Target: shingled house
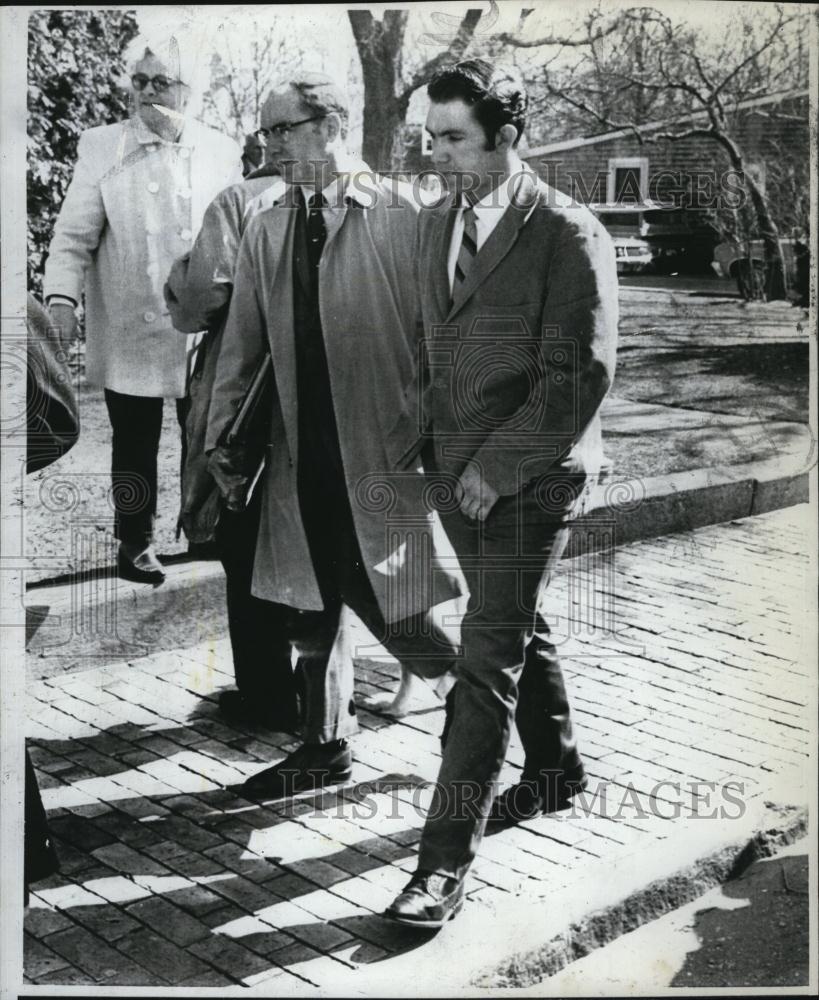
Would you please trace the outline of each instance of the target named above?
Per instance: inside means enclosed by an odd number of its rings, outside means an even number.
[[[732,171],[725,151],[713,140],[706,137],[641,142],[631,130],[620,130],[547,144],[523,151],[522,156],[545,181],[590,206],[615,237],[640,237],[661,260],[665,253],[679,270],[709,270],[714,246],[722,239],[709,216],[719,203],[730,211],[743,197],[741,179]],[[753,174],[771,203],[774,217],[782,216],[783,225],[790,221],[787,211],[776,213],[776,199],[793,201],[791,188],[808,190],[809,157],[808,90],[757,97],[739,103],[731,114],[730,134],[742,151],[748,172]],[[640,127],[647,140],[658,132],[681,132],[695,126],[709,127],[706,112],[697,112],[671,122],[651,122]],[[780,236],[792,236],[780,224]]]

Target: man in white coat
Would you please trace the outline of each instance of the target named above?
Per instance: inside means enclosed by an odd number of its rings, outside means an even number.
[[[163,296],[163,282],[174,260],[191,246],[208,204],[222,188],[241,179],[240,151],[236,142],[189,117],[196,53],[181,51],[177,38],[158,42],[139,36],[128,49],[133,113],[125,122],[89,129],[80,136],[77,164],[56,224],[44,275],[44,295],[64,344],[76,335],[76,310],[85,292],[86,376],[89,383],[103,388],[113,434],[112,477],[121,576],[146,582],[161,582],[165,574],[153,548],[153,525],[157,504],[157,460],[164,399],[185,397],[189,358],[196,340],[175,335]]]

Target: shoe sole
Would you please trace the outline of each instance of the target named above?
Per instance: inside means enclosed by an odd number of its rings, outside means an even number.
[[[385,917],[392,922],[403,926],[412,927],[420,929],[440,929],[449,921],[453,919],[459,914],[463,907],[464,902],[463,897],[445,917],[439,920],[432,920],[422,921],[409,919],[386,912]]]
[[[296,798],[301,795],[312,794],[343,785],[351,781],[352,769],[318,785],[297,789],[281,795],[272,795],[265,791],[254,791],[243,787],[242,794],[256,801],[264,802],[281,801]]]
[[[117,574],[120,578],[130,582],[144,583],[149,584],[159,584],[165,581],[166,577],[165,573],[158,571],[143,571],[118,559],[117,570]]]
[[[570,807],[574,798],[581,792],[587,790],[588,781],[587,779],[570,792],[563,795],[558,801],[554,809],[547,806],[529,815],[520,814],[513,816],[509,814],[499,815],[494,815],[490,812],[487,823],[497,826],[503,825],[510,826],[551,815]]]

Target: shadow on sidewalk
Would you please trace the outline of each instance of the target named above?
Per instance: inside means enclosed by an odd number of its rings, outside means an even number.
[[[213,716],[214,703],[204,697],[186,725],[159,727],[127,722],[77,739],[32,739],[31,749],[46,796],[59,803],[61,794],[87,787],[100,801],[50,809],[49,821],[61,861],[61,872],[33,886],[32,905],[26,916],[26,976],[39,984],[232,985],[276,969],[287,969],[318,958],[342,953],[344,965],[371,964],[423,945],[432,935],[405,931],[378,915],[410,875],[396,866],[414,856],[419,831],[406,823],[409,793],[425,783],[416,774],[386,773],[352,786],[280,802],[256,803],[239,795],[240,782],[197,792],[207,767],[273,763],[285,756],[293,738],[249,727],[227,726]],[[172,779],[185,786],[173,794],[135,794],[134,785],[164,787]],[[374,717],[366,721],[378,730],[391,722]],[[378,835],[368,828],[377,816]],[[395,800],[392,812],[383,804]]]

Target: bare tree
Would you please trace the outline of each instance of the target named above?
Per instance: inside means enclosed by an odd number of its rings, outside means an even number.
[[[585,19],[582,33],[570,41],[583,47],[583,55],[573,65],[546,72],[543,82],[547,94],[575,114],[587,127],[631,131],[641,143],[674,142],[693,137],[714,143],[724,152],[731,167],[742,179],[757,231],[765,246],[768,297],[784,295],[784,271],[777,224],[763,186],[750,169],[750,163],[737,135],[738,105],[749,98],[779,93],[788,94],[807,86],[808,56],[804,40],[806,18],[799,12],[788,13],[778,4],[748,13],[740,8],[730,30],[714,45],[714,33],[704,34],[652,8],[632,8],[609,16],[600,8]],[[642,127],[651,119],[669,120],[668,129],[647,131]],[[516,46],[533,44],[519,37],[505,36],[506,43]],[[548,39],[536,39],[534,44],[550,44]],[[692,121],[691,112],[701,113]]]
[[[223,33],[221,43],[222,51],[213,55],[211,63],[211,87],[204,100],[204,116],[216,127],[231,134],[241,143],[246,134],[258,128],[261,105],[273,85],[287,76],[289,71],[299,66],[303,53],[296,43],[296,39],[287,35],[279,26],[264,26],[254,22],[247,26],[247,36],[250,40],[246,50],[237,54],[227,31]]]
[[[470,44],[482,15],[481,10],[469,10],[450,32],[448,23],[450,15],[434,15],[442,25],[444,34],[430,39],[443,45],[443,50],[408,73],[405,66],[406,40],[409,11],[386,10],[379,21],[368,10],[350,10],[348,15],[361,64],[364,88],[363,133],[362,153],[364,158],[374,169],[387,170],[400,166],[400,154],[395,145],[404,123],[412,94],[440,67],[462,58]]]

